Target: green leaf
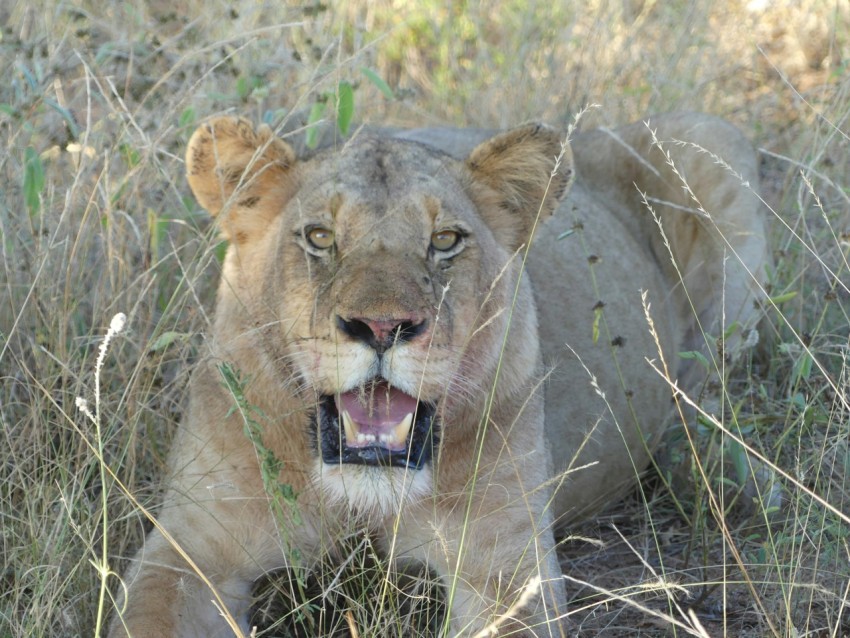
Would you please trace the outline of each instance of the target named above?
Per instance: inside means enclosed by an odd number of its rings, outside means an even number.
[[[273,110],[269,109],[265,111],[262,117],[262,122],[274,128],[275,123],[282,121],[288,112],[288,110],[284,108],[278,108]]]
[[[337,93],[337,125],[339,130],[342,135],[347,135],[353,117],[354,109],[354,104],[353,89],[350,83],[346,82],[340,82]]]
[[[366,78],[373,83],[386,98],[391,100],[395,99],[394,93],[387,83],[374,71],[366,67],[361,67],[361,71]]]
[[[592,329],[592,340],[595,345],[598,341],[599,335],[599,328],[600,322],[602,315],[602,306],[594,307],[594,317]]]
[[[790,292],[770,297],[770,301],[774,304],[780,304],[790,300],[797,296],[797,291],[792,291]]]
[[[808,381],[811,375],[813,364],[813,359],[809,352],[803,351],[798,359],[794,363],[792,373],[793,384],[795,385],[801,381]]]
[[[697,351],[684,351],[678,353],[678,356],[683,359],[692,360],[696,360],[707,370],[709,370],[710,364],[708,360],[701,352]]]
[[[245,76],[241,76],[237,79],[236,86],[236,91],[239,98],[243,101],[247,100],[252,88],[250,80]]]
[[[741,444],[733,439],[727,440],[728,453],[734,467],[737,481],[736,487],[741,487],[746,484],[749,474],[749,466],[746,451]]]
[[[52,108],[62,116],[71,132],[71,134],[75,139],[79,137],[80,133],[79,127],[70,111],[49,98],[44,98],[44,103]]]
[[[319,127],[317,124],[323,118],[325,110],[325,104],[322,102],[317,102],[312,105],[308,119],[306,137],[306,143],[307,147],[312,149],[316,147],[318,143]]]
[[[225,258],[229,245],[228,241],[222,240],[214,247],[213,251],[217,261],[220,265],[224,262]]]
[[[163,350],[167,348],[172,344],[176,342],[186,342],[191,335],[187,333],[172,331],[168,331],[159,336],[159,337],[149,348],[150,352],[155,352]]]
[[[135,167],[140,163],[141,157],[139,152],[128,143],[124,143],[118,146],[119,152],[127,165],[131,169]]]
[[[38,82],[36,78],[28,67],[22,62],[18,62],[17,69],[24,77],[33,91],[38,91]]]
[[[191,126],[195,124],[196,118],[196,113],[194,108],[190,106],[182,111],[179,117],[178,124],[180,128],[186,128]]]
[[[23,186],[25,200],[31,216],[35,215],[39,212],[41,204],[40,199],[40,195],[44,187],[45,181],[43,166],[39,154],[31,147],[27,147],[25,151],[25,160]]]
[[[170,222],[170,220],[161,217],[151,208],[147,209],[148,230],[150,238],[150,252],[152,261],[157,262],[160,257],[160,246],[166,241]]]

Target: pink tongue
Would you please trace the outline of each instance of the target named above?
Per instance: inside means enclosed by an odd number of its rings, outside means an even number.
[[[364,428],[380,430],[397,425],[409,414],[414,413],[418,403],[415,398],[389,385],[384,381],[374,384],[367,384],[363,391],[357,390],[338,395],[337,407],[340,412],[344,410],[348,412],[352,419]]]

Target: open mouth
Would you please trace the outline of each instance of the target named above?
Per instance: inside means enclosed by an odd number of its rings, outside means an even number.
[[[435,444],[435,408],[391,386],[386,380],[378,378],[355,390],[337,395],[327,395],[320,398],[318,414],[321,452],[324,463],[339,464],[343,463],[420,469],[432,458]]]

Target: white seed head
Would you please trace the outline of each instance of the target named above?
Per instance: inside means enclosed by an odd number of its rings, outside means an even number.
[[[120,333],[124,327],[126,323],[127,318],[124,313],[119,312],[111,318],[110,327],[110,331],[113,333]]]

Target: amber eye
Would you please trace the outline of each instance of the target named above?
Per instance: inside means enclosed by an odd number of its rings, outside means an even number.
[[[333,247],[334,243],[334,233],[332,230],[322,227],[314,227],[307,230],[306,237],[310,244],[315,248],[324,250]]]
[[[445,229],[433,233],[431,237],[431,246],[438,251],[447,251],[455,247],[461,239],[461,235],[457,231]]]

